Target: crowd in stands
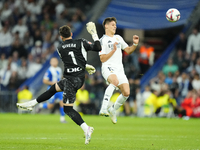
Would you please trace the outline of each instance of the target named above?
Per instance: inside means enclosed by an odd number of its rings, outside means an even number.
[[[60,40],[58,32],[59,27],[66,24],[70,26],[73,33],[77,30],[87,18],[85,14],[94,2],[95,1],[89,0],[83,0],[80,2],[72,0],[8,0],[0,1],[0,12],[1,16],[0,21],[0,83],[0,90],[6,90],[13,91],[17,89],[25,80],[35,75],[35,73],[41,69],[42,65],[50,56],[56,49],[56,48],[61,41]]]

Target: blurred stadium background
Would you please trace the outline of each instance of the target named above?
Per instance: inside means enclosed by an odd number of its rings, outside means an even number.
[[[125,71],[130,82],[131,90],[131,94],[129,100],[119,111],[119,115],[125,116],[142,116],[183,117],[188,120],[188,117],[200,117],[200,48],[200,4],[199,0],[175,0],[162,1],[152,0],[106,0],[102,1],[92,0],[83,0],[79,1],[75,0],[0,0],[0,7],[0,80],[0,113],[12,112],[17,113],[16,102],[22,99],[26,99],[25,93],[21,98],[19,95],[26,85],[34,98],[47,89],[42,80],[45,72],[49,66],[49,61],[51,57],[59,57],[55,49],[60,42],[58,31],[59,27],[65,24],[71,26],[73,34],[73,38],[84,38],[93,41],[85,29],[85,25],[88,21],[92,21],[96,23],[98,33],[100,38],[104,33],[102,22],[105,17],[109,17],[113,16],[117,18],[117,33],[123,37],[127,43],[132,44],[132,35],[137,34],[140,38],[140,42],[135,52],[130,55],[123,53],[123,60]],[[98,54],[91,52],[88,55],[88,63],[94,65],[97,71],[93,76],[86,73],[85,89],[89,93],[89,97],[83,100],[93,105],[88,105],[88,110],[81,112],[85,114],[98,114],[106,85],[100,71],[101,65]],[[177,8],[181,14],[180,21],[173,23],[168,22],[165,17],[165,13],[170,8]],[[55,113],[56,107],[51,111],[42,111],[39,113]],[[119,91],[116,91],[112,98],[111,102],[114,102]],[[144,48],[148,54],[149,47],[153,57],[143,53]],[[63,68],[62,63],[58,64]]]

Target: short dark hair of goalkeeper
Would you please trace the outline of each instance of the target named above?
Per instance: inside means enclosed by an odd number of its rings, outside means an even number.
[[[68,37],[72,36],[71,28],[69,26],[65,25],[59,28],[59,34],[64,38],[70,38]]]

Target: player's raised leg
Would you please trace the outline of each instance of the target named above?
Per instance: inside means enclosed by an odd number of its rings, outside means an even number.
[[[130,88],[128,83],[124,83],[118,86],[121,92],[122,92],[118,97],[116,101],[113,106],[108,109],[109,114],[110,112],[111,121],[115,124],[117,123],[117,119],[116,112],[124,103],[128,98],[130,94]]]
[[[85,138],[85,144],[89,144],[93,130],[94,130],[94,128],[87,125],[83,120],[79,113],[75,110],[73,108],[74,103],[76,99],[76,94],[77,90],[81,88],[84,82],[84,79],[79,77],[67,77],[69,78],[65,78],[58,82],[58,84],[63,90],[63,101],[64,111],[75,123],[81,127],[84,132]]]
[[[33,107],[37,104],[45,101],[52,97],[55,93],[61,91],[61,90],[57,84],[57,83],[53,85],[47,90],[47,91],[42,94],[37,98],[28,102],[23,103],[19,103],[15,104],[17,105],[17,107],[24,109],[26,109],[32,111]]]
[[[114,74],[110,74],[112,75],[109,75],[107,80],[110,84],[109,85],[106,89],[104,95],[101,108],[99,114],[99,115],[108,117],[109,115],[108,110],[107,112],[108,108],[108,105],[111,97],[115,89],[119,82],[116,75]]]
[[[116,87],[112,84],[108,84],[110,85],[106,88],[104,95],[101,108],[99,114],[99,115],[108,117],[109,115],[109,114],[107,110],[109,102],[115,88]]]

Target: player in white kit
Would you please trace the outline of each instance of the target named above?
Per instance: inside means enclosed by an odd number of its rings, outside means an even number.
[[[116,25],[117,21],[115,17],[107,17],[103,22],[103,26],[105,30],[105,33],[100,40],[102,48],[103,49],[99,52],[101,63],[102,61],[102,74],[104,78],[109,84],[105,91],[103,100],[99,115],[108,117],[110,114],[111,120],[114,124],[117,123],[116,111],[127,99],[129,97],[130,91],[128,80],[124,72],[124,68],[122,62],[122,51],[120,50],[124,50],[127,54],[131,54],[136,48],[139,42],[139,37],[136,35],[133,36],[133,44],[132,46],[128,46],[128,45],[123,39],[120,35],[115,35],[116,29]],[[114,104],[114,105],[109,108],[108,109],[108,104],[113,93],[116,88],[120,89],[121,93]]]

